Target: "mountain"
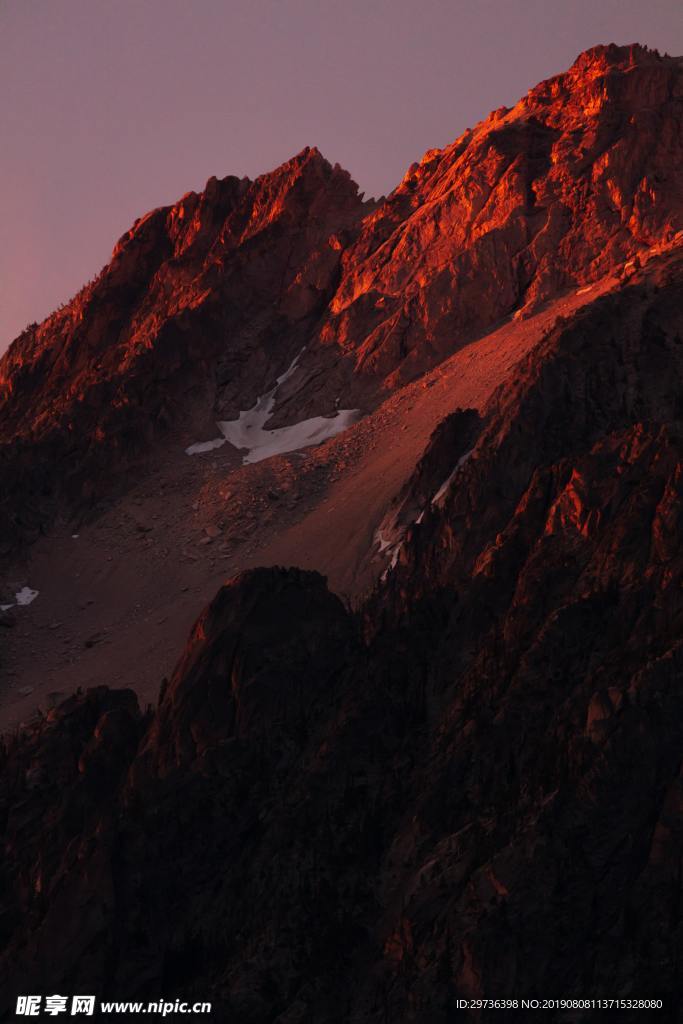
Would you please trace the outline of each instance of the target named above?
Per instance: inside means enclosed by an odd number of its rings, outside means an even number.
[[[458,999],[663,998],[659,1020],[677,1020],[681,1004],[680,822],[683,679],[683,469],[683,62],[639,47],[600,46],[442,151],[430,151],[387,199],[365,202],[347,174],[311,149],[255,183],[228,178],[142,219],[118,245],[110,264],[72,303],[17,339],[0,365],[8,603],[20,583],[40,589],[31,607],[8,609],[6,723],[25,722],[3,740],[0,802],[6,840],[2,874],[2,992],[89,990],[107,998],[212,1000],[222,1019],[254,1024],[434,1022],[511,1019],[513,1008],[463,1011]],[[588,1021],[592,1008],[552,1006],[544,1020]],[[639,1020],[643,1011],[623,1003],[619,1020]],[[179,659],[177,634],[195,619]]]
[[[30,327],[16,340],[0,362],[1,426],[3,442],[3,477],[11,477],[10,499],[21,495],[21,511],[11,502],[6,513],[12,527],[39,527],[62,502],[76,506],[111,486],[112,472],[124,478],[133,463],[181,417],[185,423],[198,404],[200,421],[208,416],[220,387],[249,399],[254,388],[265,390],[273,363],[288,362],[302,346],[308,327],[336,276],[339,253],[330,240],[332,231],[348,232],[365,209],[348,174],[327,164],[316,150],[307,150],[278,170],[255,181],[211,178],[202,194],[190,193],[173,206],[156,210],[139,220],[116,246],[110,264],[68,304],[38,326]],[[252,379],[245,385],[242,366],[248,361]]]
[[[588,50],[569,71],[534,88],[512,110],[501,109],[442,151],[430,150],[383,203],[363,203],[351,178],[311,148],[257,181],[212,178],[204,191],[146,215],[118,242],[108,267],[70,303],[16,340],[0,363],[0,429],[3,442],[3,477],[13,481],[9,494],[26,493],[21,512],[11,500],[5,512],[13,526],[24,525],[27,504],[50,507],[28,526],[49,522],[53,501],[83,502],[110,486],[112,473],[126,475],[135,460],[177,423],[205,428],[216,418],[232,417],[252,403],[305,346],[289,399],[275,415],[274,425],[334,410],[336,398],[368,412],[388,388],[415,377],[512,312],[526,312],[570,287],[593,282],[680,231],[683,196],[677,168],[683,158],[681,113],[682,63],[639,47]]]

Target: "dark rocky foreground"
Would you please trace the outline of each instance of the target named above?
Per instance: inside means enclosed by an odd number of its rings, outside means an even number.
[[[683,950],[681,868],[683,821],[683,559],[679,542],[683,513],[683,261],[676,255],[554,329],[492,401],[482,422],[466,414],[438,431],[406,494],[425,514],[407,532],[395,567],[358,612],[349,612],[315,573],[264,568],[234,578],[201,615],[156,710],[140,713],[133,693],[96,689],[76,695],[4,744],[0,780],[0,813],[6,842],[0,876],[1,990],[11,1005],[18,992],[85,990],[116,998],[210,998],[222,1019],[247,1024],[445,1024],[456,1019],[458,997],[663,997],[659,1021],[679,1020]],[[474,443],[439,506],[427,497]],[[589,1021],[593,1015],[576,1011],[545,1014],[544,1020]],[[610,1019],[644,1020],[625,1009]],[[506,1020],[499,1010],[472,1020]]]

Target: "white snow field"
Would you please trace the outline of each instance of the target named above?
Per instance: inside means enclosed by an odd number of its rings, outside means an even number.
[[[271,390],[259,398],[251,409],[240,412],[237,419],[229,421],[218,421],[217,426],[223,436],[210,441],[196,443],[185,449],[188,455],[201,454],[218,448],[227,442],[248,453],[243,457],[243,464],[255,463],[277,454],[283,454],[318,444],[338,434],[353,424],[359,416],[359,410],[338,410],[333,417],[313,417],[292,425],[271,430],[264,429],[274,410],[277,391],[295,372],[302,350],[283,374],[279,377]]]

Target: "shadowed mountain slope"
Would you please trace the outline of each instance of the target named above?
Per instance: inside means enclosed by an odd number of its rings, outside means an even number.
[[[544,992],[663,996],[666,1020],[674,1020],[680,994],[679,892],[683,565],[677,539],[683,515],[682,258],[662,260],[655,284],[636,281],[555,328],[491,400],[480,425],[466,417],[437,433],[412,486],[417,503],[430,493],[433,466],[453,475],[444,494],[406,534],[396,564],[356,616],[346,611],[315,573],[260,569],[232,579],[201,616],[155,713],[141,718],[131,694],[98,690],[73,698],[6,744],[2,801],[8,842],[4,864],[5,982],[25,990],[68,985],[150,999],[160,990],[214,1000],[226,1016],[241,1021],[448,1021],[462,996],[535,997]],[[65,906],[78,932],[63,942]]]

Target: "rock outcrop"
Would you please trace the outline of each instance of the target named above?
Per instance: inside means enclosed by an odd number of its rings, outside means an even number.
[[[563,289],[590,282],[624,264],[649,247],[673,237],[683,226],[683,184],[680,173],[683,119],[683,60],[660,56],[642,47],[599,46],[581,55],[569,71],[538,85],[510,110],[502,108],[443,150],[429,150],[386,201],[365,219],[359,236],[344,254],[342,279],[330,306],[331,318],[323,330],[354,354],[358,371],[380,374],[389,386],[432,365],[464,340],[516,310],[529,310]]]

